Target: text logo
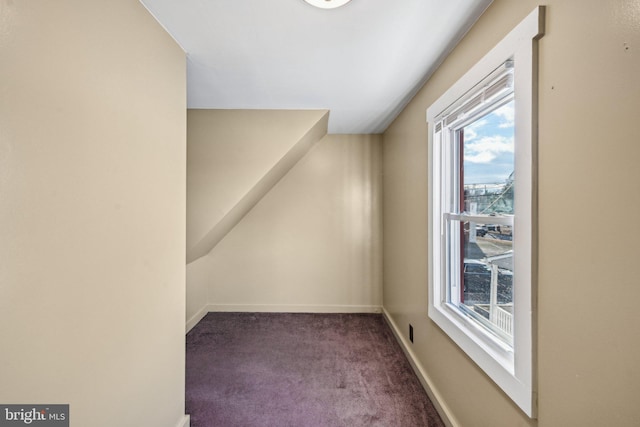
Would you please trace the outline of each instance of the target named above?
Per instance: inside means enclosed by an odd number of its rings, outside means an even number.
[[[32,426],[45,427],[69,427],[69,404],[63,404],[39,405],[28,404],[20,405],[14,404],[12,405],[0,405],[0,427]]]

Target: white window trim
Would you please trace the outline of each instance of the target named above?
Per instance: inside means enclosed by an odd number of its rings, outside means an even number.
[[[427,120],[429,128],[429,252],[429,317],[450,336],[529,417],[536,418],[537,408],[535,361],[535,319],[537,270],[536,227],[537,193],[536,181],[537,125],[537,41],[544,33],[544,6],[539,6],[531,13],[431,106],[427,109]],[[514,83],[515,89],[516,186],[515,201],[516,206],[514,248],[514,267],[516,283],[514,287],[514,341],[513,348],[491,337],[476,323],[459,314],[458,310],[446,304],[446,293],[443,288],[441,263],[443,255],[440,240],[441,196],[434,191],[440,189],[439,164],[433,164],[440,159],[439,142],[435,140],[435,119],[510,57],[515,63]]]

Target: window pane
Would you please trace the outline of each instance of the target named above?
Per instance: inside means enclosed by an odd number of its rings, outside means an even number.
[[[466,313],[473,317],[508,343],[512,345],[513,285],[513,247],[511,237],[511,227],[497,224],[479,224],[469,221],[459,223],[465,232],[462,244],[461,280],[462,284],[459,307]]]
[[[470,214],[497,217],[511,216],[514,212],[514,151],[513,100],[488,113],[460,130],[461,160],[461,209]],[[461,245],[461,286],[460,306],[508,342],[512,344],[513,284],[513,226],[502,223],[491,223],[489,219],[486,223],[467,222],[461,223],[462,240]]]
[[[470,213],[487,214],[513,214],[514,210],[513,185],[514,169],[514,102],[512,100],[488,114],[476,120],[463,128],[461,141],[463,154],[462,175],[464,198],[463,210]]]

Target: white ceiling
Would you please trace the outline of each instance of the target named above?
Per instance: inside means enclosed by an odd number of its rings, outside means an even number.
[[[141,0],[144,4],[188,54],[187,74],[188,108],[208,109],[330,109],[329,133],[380,133],[387,127],[447,54],[493,0],[353,0],[342,7],[330,10],[316,8],[300,0]]]

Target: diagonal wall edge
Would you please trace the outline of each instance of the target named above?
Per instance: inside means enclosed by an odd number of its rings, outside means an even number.
[[[315,144],[327,134],[329,111],[325,111],[321,117],[286,153],[221,219],[194,245],[188,248],[186,262],[188,264],[209,253],[273,187]]]

